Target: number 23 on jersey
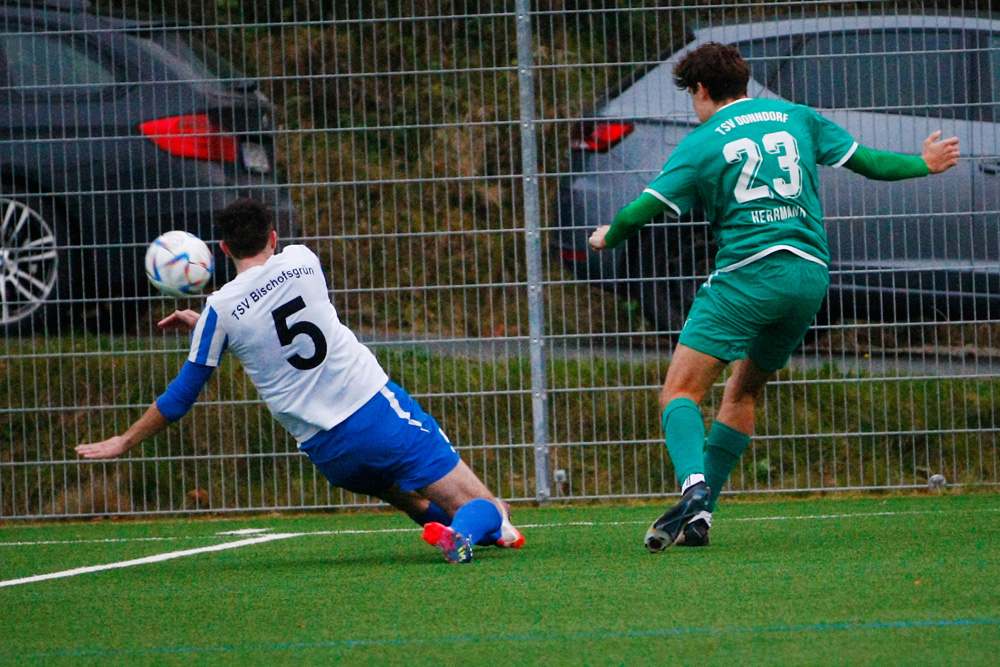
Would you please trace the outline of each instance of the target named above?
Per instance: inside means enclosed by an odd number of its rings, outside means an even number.
[[[744,162],[733,194],[738,203],[743,203],[766,198],[773,198],[776,194],[786,198],[796,198],[802,191],[802,173],[799,163],[799,154],[796,140],[787,130],[764,134],[760,144],[749,138],[739,138],[724,145],[723,154],[728,163],[733,164]],[[769,164],[765,163],[765,159],[772,160],[771,155],[775,156],[774,160],[782,173],[770,179],[770,183],[762,182],[759,173],[763,165],[765,173],[773,173],[773,167]]]

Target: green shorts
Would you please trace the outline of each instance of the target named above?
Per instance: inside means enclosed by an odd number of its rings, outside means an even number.
[[[785,251],[779,251],[731,271],[715,271],[700,288],[677,342],[727,362],[747,357],[764,371],[775,371],[784,367],[794,350],[801,343],[820,308],[829,286],[828,268]]]

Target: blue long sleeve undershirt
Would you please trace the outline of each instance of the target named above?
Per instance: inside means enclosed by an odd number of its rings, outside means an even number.
[[[200,392],[214,372],[215,367],[194,362],[187,361],[177,376],[170,384],[167,389],[156,401],[157,407],[166,419],[172,422],[180,419],[189,411],[196,401]]]

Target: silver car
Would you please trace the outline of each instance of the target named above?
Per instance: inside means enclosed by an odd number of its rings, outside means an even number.
[[[868,319],[877,321],[980,320],[1000,318],[1000,145],[1000,21],[959,17],[921,16],[870,16],[798,19],[713,27],[695,32],[691,41],[664,61],[614,91],[579,124],[572,139],[571,174],[560,181],[553,250],[580,278],[595,281],[607,288],[625,289],[641,302],[644,314],[663,332],[678,332],[697,287],[710,270],[714,252],[706,223],[697,211],[687,218],[656,220],[637,237],[611,252],[589,253],[586,239],[594,227],[609,223],[620,208],[637,196],[660,169],[675,146],[698,124],[688,93],[673,86],[673,65],[691,50],[709,41],[736,44],[751,66],[749,97],[778,98],[810,106],[848,130],[862,146],[919,155],[923,141],[934,129],[959,138],[964,159],[944,176],[890,183],[870,181],[845,169],[820,168],[820,192],[831,249],[831,292],[824,319]]]

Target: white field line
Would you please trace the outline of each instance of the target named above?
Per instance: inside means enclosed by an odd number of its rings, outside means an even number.
[[[218,532],[217,535],[249,535],[262,533],[270,531],[272,528],[246,528],[237,530]]]
[[[91,539],[26,541],[16,542],[0,542],[0,547],[55,545],[87,544],[102,543],[149,542],[162,542],[171,541],[204,539],[208,538],[213,539],[218,539],[216,535],[212,534],[210,535],[155,537],[117,538]]]
[[[259,537],[192,549],[171,552],[125,561],[85,567],[16,579],[0,581],[0,588],[25,584],[60,578],[70,577],[82,574],[129,567],[179,558],[198,554],[232,549],[277,540],[301,536],[303,533],[279,533]]]
[[[1000,508],[989,508],[987,509],[953,510],[901,511],[897,512],[889,511],[881,512],[811,515],[789,516],[775,516],[732,518],[725,518],[720,521],[725,523],[734,522],[794,521],[805,520],[823,520],[918,515],[945,515],[953,513],[993,513],[1000,512]],[[646,525],[649,521],[627,521],[613,522],[568,522],[560,524],[517,524],[518,528],[545,528],[565,526],[603,526],[626,525]]]
[[[724,523],[733,522],[795,521],[812,520],[857,519],[893,516],[931,515],[936,514],[942,515],[968,513],[1000,513],[1000,508],[980,509],[939,510],[830,514],[790,516],[774,516],[731,518],[726,517],[719,520]],[[130,542],[216,539],[227,532],[190,536],[119,538],[66,540],[0,542],[0,547],[38,546],[43,545],[69,545],[99,543],[123,543]],[[299,532],[291,536],[369,535],[375,535],[419,531],[417,526],[402,528],[327,530]],[[646,525],[649,521],[639,520],[631,521],[608,521],[598,522],[576,521],[555,523],[517,524],[519,528],[541,529],[580,526]]]

